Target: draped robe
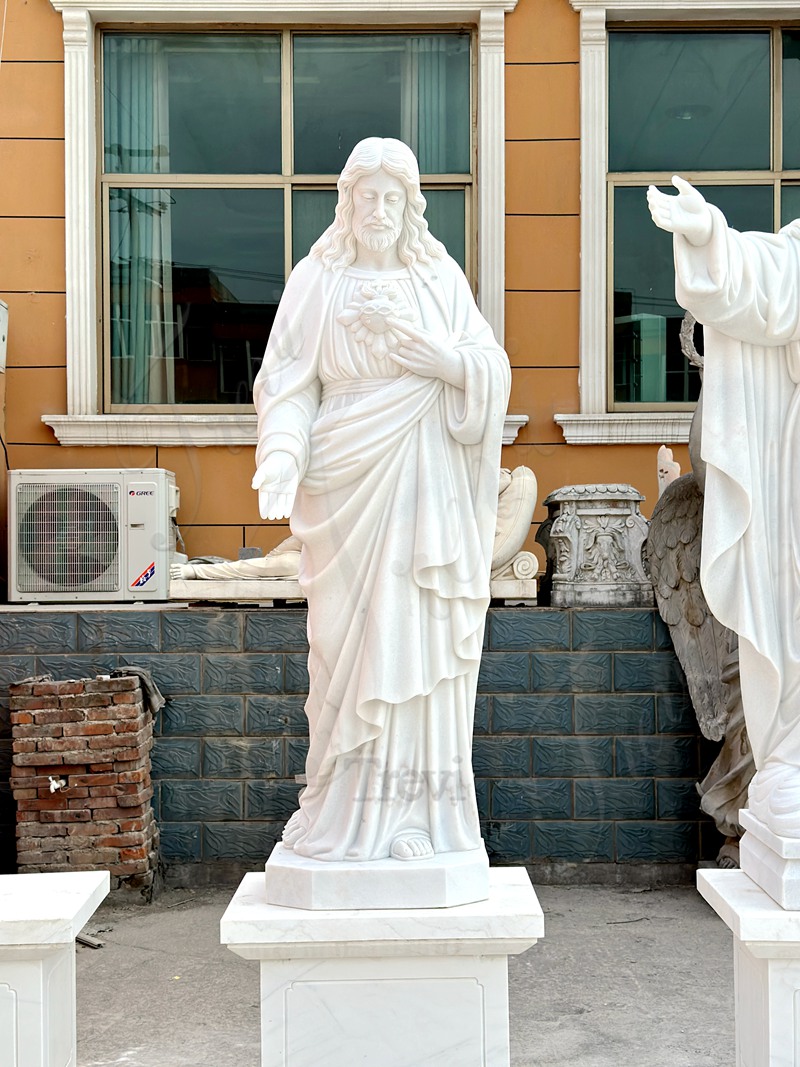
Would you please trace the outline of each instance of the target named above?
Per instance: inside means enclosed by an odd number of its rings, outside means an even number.
[[[712,206],[713,228],[710,242],[699,249],[675,234],[676,299],[705,326],[704,400],[701,450],[707,464],[701,574],[703,588],[711,610],[722,623],[740,635],[741,685],[747,728],[758,773],[751,787],[751,808],[774,774],[789,786],[791,796],[770,797],[773,830],[800,835],[796,812],[800,809],[800,219],[776,234],[738,233],[728,228],[723,215]]]
[[[372,273],[349,268],[332,272],[310,257],[298,264],[288,281],[254,391],[259,425],[257,464],[275,449],[293,454],[301,476],[290,527],[302,544],[299,579],[308,601],[310,743],[295,852],[325,860],[385,859],[398,836],[419,831],[430,837],[435,852],[470,851],[481,844],[471,765],[472,722],[489,589],[489,571],[495,525],[502,431],[510,382],[508,360],[477,308],[463,273],[448,256],[399,271]],[[358,298],[364,283],[392,287],[412,320],[459,351],[466,371],[464,389],[406,371],[388,356],[378,356],[337,317]]]

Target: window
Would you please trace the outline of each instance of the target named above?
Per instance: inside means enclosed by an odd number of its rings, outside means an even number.
[[[175,33],[106,33],[103,38],[103,196],[105,410],[125,410],[142,404],[155,411],[165,405],[247,404],[287,273],[333,219],[336,178],[355,142],[368,135],[397,136],[411,145],[420,163],[431,229],[466,269],[472,196],[470,33],[322,34],[285,31],[265,34]]]
[[[555,416],[569,443],[685,442],[700,381],[680,352],[678,333],[684,312],[675,304],[671,237],[652,226],[644,195],[649,183],[670,191],[673,172],[689,177],[738,229],[776,230],[800,208],[800,30],[764,21],[797,14],[788,3],[759,0],[733,0],[726,8],[727,24],[721,25],[716,0],[676,0],[667,13],[659,0],[570,0],[581,13],[582,185],[581,252],[581,413]]]
[[[408,71],[428,62],[400,40],[451,37],[471,41],[468,164],[452,173],[433,161],[424,177],[432,226],[457,254],[459,225],[463,228],[465,266],[476,285],[479,306],[501,340],[503,335],[504,192],[504,19],[517,0],[399,0],[388,8],[381,0],[269,0],[246,0],[233,7],[200,0],[190,10],[175,0],[130,0],[118,11],[99,0],[53,0],[64,25],[67,306],[67,412],[44,419],[64,445],[112,445],[123,444],[252,446],[256,436],[255,416],[239,400],[256,364],[254,327],[243,304],[267,308],[278,299],[263,286],[253,301],[251,288],[230,288],[235,274],[277,275],[279,286],[308,232],[324,220],[340,161],[327,172],[304,171],[291,160],[299,130],[288,123],[289,102],[303,107],[291,77],[293,63],[351,69],[347,38],[391,43],[395,53],[392,77],[383,76],[367,95],[365,103],[392,95],[413,130],[411,93],[427,97],[421,82],[416,91]],[[265,70],[254,76],[252,67],[269,63],[267,38],[279,43],[281,156],[278,170],[211,172],[219,159],[201,160],[200,147],[187,144],[189,129],[173,130],[170,145],[160,135],[170,117],[163,88],[173,88],[173,101],[206,102],[205,118],[214,122],[216,96],[188,83],[196,61],[208,75],[234,82],[230,91],[242,98],[261,76],[261,139],[269,139],[265,102],[272,88]],[[202,41],[205,55],[166,55],[162,45],[136,60],[158,70],[158,97],[149,104],[137,96],[138,134],[127,145],[109,129],[109,158],[105,154],[105,122],[101,64],[106,38],[168,42],[183,35]],[[267,193],[279,196],[283,206],[283,274],[260,258],[256,266],[242,243],[236,262],[220,259],[227,246],[221,219],[238,217],[241,208],[272,226],[279,211],[276,200],[265,217],[252,208]],[[198,196],[202,213],[220,210],[215,222],[208,214],[212,259],[200,264],[203,292],[189,287],[194,235],[186,232],[183,210],[197,217],[189,195]],[[188,304],[218,323],[213,359],[196,347],[191,361],[188,328],[180,326]],[[154,332],[168,356],[144,369],[132,367],[129,350],[133,328]],[[227,34],[263,49],[240,69],[220,56]],[[463,125],[447,123],[447,166],[464,142]],[[330,148],[317,129],[308,130],[302,151]],[[134,260],[147,260],[152,272],[131,261],[132,218],[149,220],[137,231]],[[129,310],[139,298],[149,305],[135,327]],[[226,282],[209,279],[210,263],[225,267]],[[226,120],[240,124],[254,119],[232,107]],[[112,391],[111,358],[120,358],[117,392]],[[184,290],[176,301],[175,252]],[[337,103],[330,91],[316,95],[325,107]],[[117,256],[113,312],[111,256]],[[112,212],[117,244],[130,243],[127,252],[112,245]],[[520,420],[508,420],[508,439],[512,441]],[[172,158],[196,169],[178,174]],[[115,318],[117,356],[112,356],[111,326]],[[449,71],[464,61],[458,56],[445,59]],[[248,145],[249,166],[259,166]],[[340,84],[341,100],[353,91]],[[398,133],[396,127],[366,133]],[[237,300],[222,299],[227,288]],[[235,315],[230,325],[221,313]]]

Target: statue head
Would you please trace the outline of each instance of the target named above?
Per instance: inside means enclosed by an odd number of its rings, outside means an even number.
[[[372,137],[360,141],[352,151],[337,182],[339,194],[334,221],[313,246],[309,253],[312,257],[320,258],[327,269],[342,269],[354,262],[357,252],[357,238],[353,223],[354,207],[353,189],[358,182],[381,171],[402,183],[406,196],[406,201],[399,235],[397,239],[397,252],[402,262],[408,266],[444,256],[444,246],[430,234],[424,215],[426,201],[421,191],[418,164],[413,152],[405,143],[393,138]]]

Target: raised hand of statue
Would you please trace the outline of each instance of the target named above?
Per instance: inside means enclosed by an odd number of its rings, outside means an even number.
[[[400,338],[400,345],[398,351],[389,351],[388,355],[403,367],[423,377],[436,377],[458,388],[463,388],[465,380],[465,372],[462,358],[455,349],[441,341],[430,332],[399,318],[392,317],[386,320],[391,328]]]
[[[252,488],[258,491],[259,511],[263,519],[278,519],[290,517],[299,482],[299,472],[295,458],[290,453],[283,451],[274,451],[269,453],[264,461],[258,468],[252,480]]]
[[[681,234],[693,245],[697,247],[705,245],[710,239],[713,225],[712,215],[708,205],[701,193],[686,180],[677,175],[672,177],[672,183],[678,191],[678,196],[662,193],[653,185],[649,186],[647,193],[648,206],[655,224],[668,232]]]

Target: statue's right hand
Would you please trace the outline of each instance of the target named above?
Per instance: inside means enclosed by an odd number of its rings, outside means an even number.
[[[270,453],[258,468],[252,480],[252,488],[258,491],[260,515],[264,519],[278,519],[290,517],[299,482],[299,472],[294,455],[284,451],[275,451]]]
[[[672,183],[678,191],[677,197],[660,192],[655,186],[649,186],[647,193],[648,204],[653,220],[657,226],[669,232],[681,234],[693,245],[699,247],[705,245],[710,239],[713,226],[713,218],[708,205],[700,192],[684,179],[676,175],[672,179]]]

